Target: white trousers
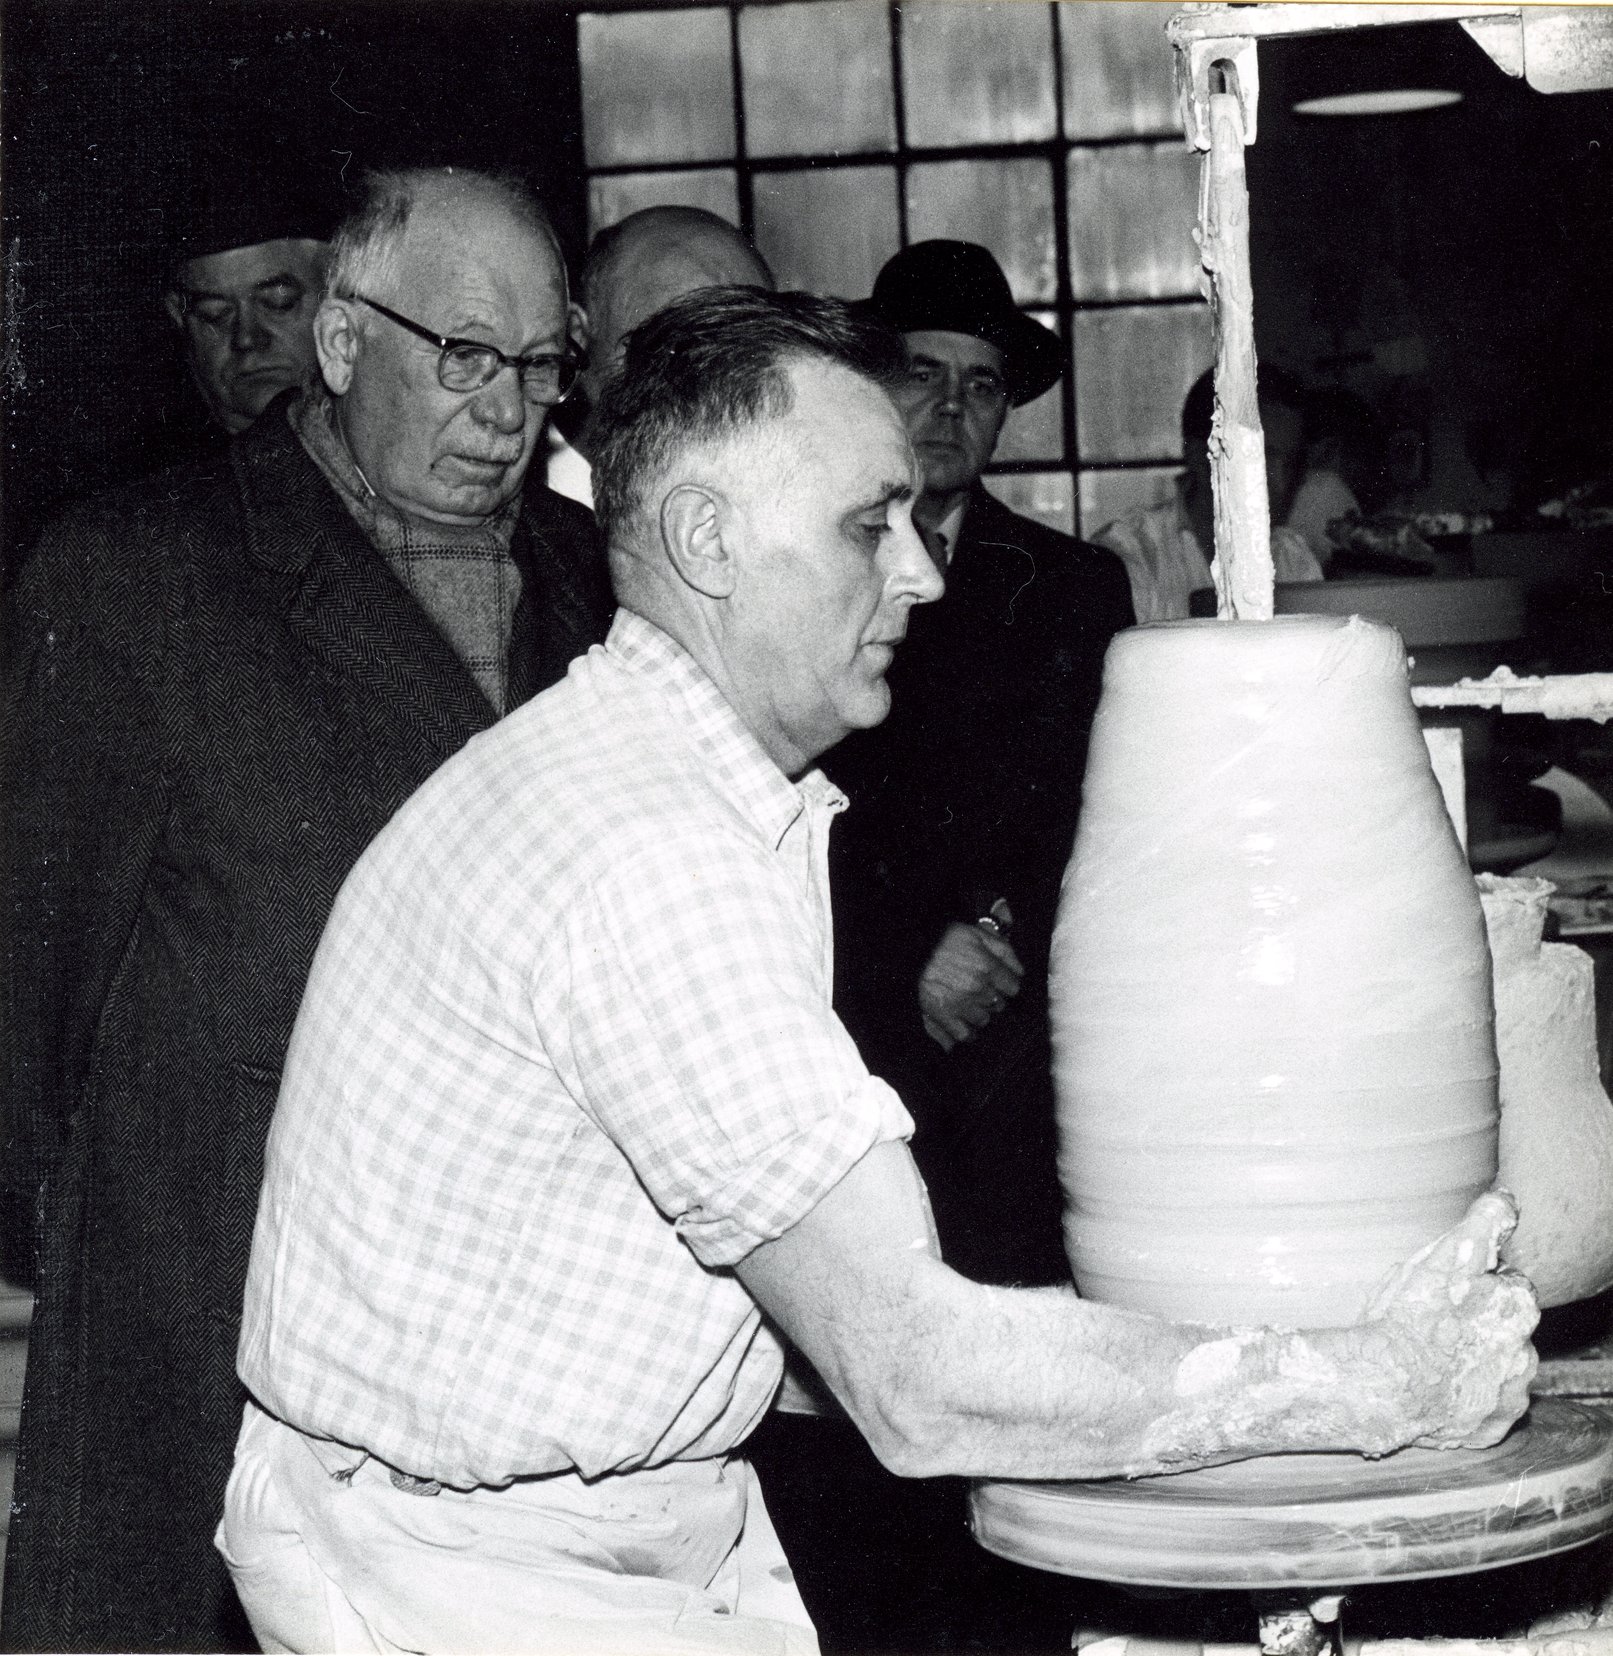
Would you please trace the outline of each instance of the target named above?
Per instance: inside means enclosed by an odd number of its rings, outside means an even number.
[[[818,1644],[749,1464],[740,1459],[688,1462],[586,1482],[572,1473],[524,1481],[500,1490],[422,1492],[363,1454],[306,1437],[248,1404],[216,1540],[260,1644],[266,1652],[540,1652],[550,1656],[698,1656],[816,1656]]]

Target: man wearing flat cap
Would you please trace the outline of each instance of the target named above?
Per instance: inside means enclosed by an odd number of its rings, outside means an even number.
[[[331,213],[310,191],[278,182],[271,188],[239,188],[198,203],[181,238],[181,256],[174,268],[164,305],[181,341],[188,370],[211,419],[230,436],[245,430],[283,390],[301,385],[317,368],[312,325],[321,298]]]
[[[904,335],[910,368],[895,392],[924,480],[912,514],[947,582],[942,600],[915,610],[889,678],[893,711],[880,727],[852,734],[823,766],[852,801],[831,842],[837,1009],[870,1068],[893,1083],[917,1123],[912,1149],[929,1187],[944,1259],[966,1276],[997,1285],[1065,1282],[1046,1000],[1047,959],[1060,879],[1073,840],[1088,736],[1109,639],[1134,621],[1126,572],[1118,558],[1008,510],[980,482],[1009,410],[1038,397],[1059,379],[1065,355],[1057,336],[1018,310],[1003,272],[985,247],[938,239],[910,246],[885,265],[864,308]],[[1037,1633],[1008,1619],[1038,1587],[1027,1579],[1012,1606],[977,1577],[998,1571],[966,1539],[962,1485],[904,1485],[884,1476],[841,1422],[774,1417],[757,1446],[757,1465],[779,1494],[777,1519],[827,1648],[902,1648],[928,1604],[936,1639],[957,1638],[956,1617],[977,1611],[1010,1643]],[[827,1543],[834,1598],[814,1601],[814,1563]],[[878,1534],[902,1538],[914,1579],[892,1586],[900,1560]],[[959,1538],[951,1567],[936,1570],[934,1548]],[[879,1559],[863,1594],[852,1590],[862,1560]],[[810,1515],[831,1512],[836,1535],[828,1537]],[[866,1522],[867,1548],[847,1533]]]

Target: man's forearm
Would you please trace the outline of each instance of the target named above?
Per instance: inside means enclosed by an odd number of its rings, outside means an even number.
[[[1088,1478],[1167,1471],[1270,1452],[1328,1449],[1380,1454],[1413,1442],[1458,1444],[1496,1441],[1524,1406],[1533,1360],[1527,1339],[1536,1315],[1526,1286],[1491,1272],[1511,1207],[1488,1196],[1428,1260],[1408,1270],[1370,1320],[1351,1328],[1300,1333],[1184,1326],[1080,1300],[1071,1290],[1003,1290],[968,1282],[933,1257],[926,1244],[924,1195],[904,1146],[878,1145],[799,1225],[740,1264],[740,1277],[818,1369],[886,1465],[905,1475]]]
[[[1310,1334],[1175,1325],[1079,1300],[1071,1290],[995,1290],[953,1278],[942,1305],[932,1291],[916,1292],[908,1303],[927,1308],[910,1319],[902,1372],[873,1383],[883,1395],[859,1408],[858,1379],[848,1376],[848,1407],[894,1470],[911,1475],[1089,1478],[1162,1472],[1273,1451],[1318,1448],[1383,1453],[1417,1436],[1413,1419],[1391,1402],[1403,1368],[1388,1337],[1378,1329],[1333,1330]],[[1359,1384],[1376,1366],[1385,1383]]]

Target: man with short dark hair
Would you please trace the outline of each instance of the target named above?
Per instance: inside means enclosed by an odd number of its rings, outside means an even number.
[[[546,412],[575,378],[563,265],[543,211],[513,187],[473,173],[427,170],[375,178],[359,217],[336,237],[331,285],[314,323],[323,381],[300,400],[288,392],[221,452],[85,503],[54,524],[19,575],[5,651],[7,755],[3,1194],[15,1251],[38,1257],[37,1290],[4,1597],[4,1640],[12,1649],[249,1649],[227,1575],[210,1543],[243,1400],[232,1363],[263,1142],[294,1015],[321,928],[342,880],[374,833],[444,758],[546,684],[604,630],[603,565],[589,520],[579,509],[523,482]]]
[[[1101,527],[1093,540],[1116,554],[1125,563],[1138,621],[1149,622],[1188,618],[1193,594],[1213,588],[1208,549],[1214,547],[1214,510],[1209,449],[1214,411],[1213,370],[1206,370],[1195,382],[1184,401],[1181,418],[1183,469],[1166,500]],[[1279,522],[1294,494],[1303,457],[1302,384],[1279,367],[1263,366],[1259,373],[1259,396],[1272,524],[1271,547],[1277,582],[1322,581],[1325,573],[1302,536]]]
[[[900,1099],[867,1069],[833,1011],[826,839],[844,799],[813,762],[840,739],[887,716],[892,656],[942,582],[910,519],[916,479],[908,433],[885,388],[904,374],[896,339],[838,302],[727,287],[684,297],[637,330],[600,410],[599,498],[619,607],[607,638],[553,687],[447,763],[389,823],[344,884],[309,979],[269,1140],[242,1327],[239,1368],[250,1393],[218,1536],[266,1648],[803,1653],[816,1647],[741,1445],[780,1383],[782,1330],[803,1351],[883,1460],[897,1472],[1066,1477],[1135,1473],[1272,1449],[1494,1440],[1525,1405],[1534,1301],[1520,1279],[1488,1274],[1511,1204],[1488,1195],[1369,1324],[1301,1335],[1181,1328],[1052,1292],[1008,1292],[968,1282],[940,1262]]]

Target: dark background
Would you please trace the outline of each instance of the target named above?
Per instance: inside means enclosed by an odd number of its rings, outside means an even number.
[[[0,16],[3,220],[5,259],[4,548],[9,565],[31,541],[50,506],[67,496],[135,472],[193,407],[161,300],[176,227],[205,168],[231,176],[267,166],[307,168],[335,190],[365,165],[427,160],[513,169],[527,176],[548,204],[573,262],[586,235],[575,21],[568,7],[515,0],[338,4],[323,0],[6,0]]]
[[[1315,379],[1343,381],[1364,393],[1393,420],[1419,427],[1429,436],[1437,506],[1480,505],[1463,448],[1499,453],[1514,474],[1521,504],[1595,475],[1613,478],[1613,91],[1545,95],[1505,75],[1454,21],[1261,42],[1259,131],[1248,158],[1257,337],[1262,358],[1289,363]],[[1460,105],[1419,114],[1355,119],[1306,117],[1291,108],[1303,96],[1378,84],[1448,88],[1464,94]],[[1408,373],[1404,353],[1382,348],[1393,341],[1420,342],[1425,365]]]

